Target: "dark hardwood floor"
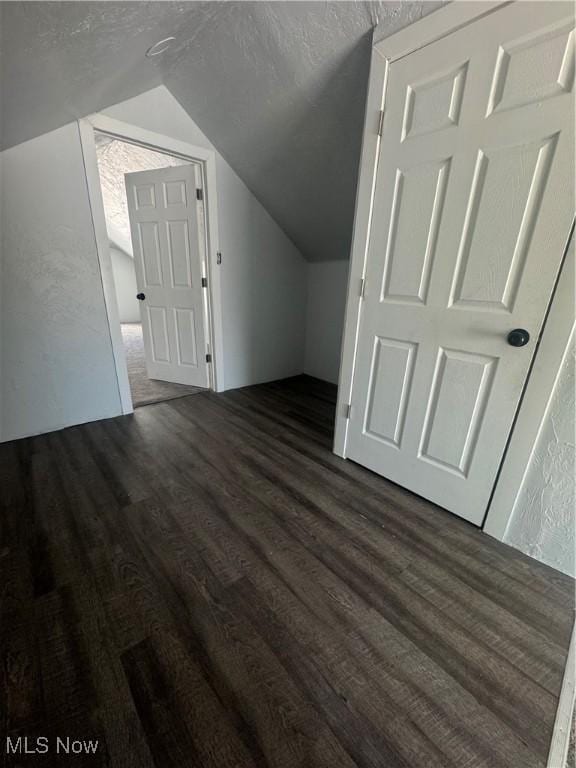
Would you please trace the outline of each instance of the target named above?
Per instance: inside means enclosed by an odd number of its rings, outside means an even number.
[[[0,446],[0,567],[2,654],[2,731],[12,737],[49,738],[47,755],[8,756],[2,739],[4,765],[158,766],[318,768],[532,767],[545,765],[571,630],[574,587],[572,580],[489,538],[464,522],[330,452],[334,411],[334,389],[307,376],[218,395],[207,393],[142,408],[132,416],[89,424]],[[56,737],[99,741],[95,755],[56,755]]]

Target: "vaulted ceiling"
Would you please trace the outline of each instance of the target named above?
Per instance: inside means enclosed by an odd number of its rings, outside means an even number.
[[[0,6],[2,91],[0,95],[2,147],[9,147],[164,83],[301,251],[310,260],[347,259],[350,245],[369,58],[371,28],[380,21],[389,34],[441,6],[443,2],[109,2],[3,2]],[[153,59],[144,58],[147,47],[171,34],[177,39],[170,51]]]
[[[105,213],[107,231],[111,244],[133,258],[133,249],[131,240],[127,198],[123,175],[132,172],[179,166],[187,164],[185,160],[130,143],[116,140],[102,134],[96,134],[96,147],[101,189]]]

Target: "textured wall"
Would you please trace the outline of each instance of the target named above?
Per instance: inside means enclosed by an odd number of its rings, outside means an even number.
[[[565,360],[538,440],[535,446],[504,540],[529,555],[570,575],[576,576],[575,555],[576,548],[575,533],[575,458],[575,355],[573,342],[571,351]]]
[[[3,440],[52,430],[68,425],[117,415],[121,409],[103,296],[77,124],[72,124],[2,152],[3,192],[1,218],[3,267],[1,305],[2,316]]]
[[[138,290],[134,262],[133,258],[123,251],[118,249],[110,243],[110,255],[114,280],[114,284],[118,307],[118,314],[120,323],[137,323],[141,322],[140,310],[140,303],[136,298]]]
[[[305,373],[333,383],[338,383],[342,337],[345,315],[345,309],[349,263],[345,261],[335,261],[308,264],[307,283],[308,287],[305,364]]]
[[[225,388],[233,388],[301,373],[303,369],[306,304],[306,263],[297,249],[221,156],[216,152],[216,168],[220,245],[223,255],[221,274],[225,369]],[[105,115],[199,146],[214,150],[210,142],[164,86],[105,110]]]

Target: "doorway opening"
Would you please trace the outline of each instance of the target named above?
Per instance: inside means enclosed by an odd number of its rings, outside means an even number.
[[[133,408],[206,391],[209,385],[208,360],[209,319],[207,301],[195,283],[204,286],[206,281],[205,212],[202,200],[196,198],[196,187],[202,188],[202,167],[200,163],[95,130],[94,137],[110,259],[124,354]]]

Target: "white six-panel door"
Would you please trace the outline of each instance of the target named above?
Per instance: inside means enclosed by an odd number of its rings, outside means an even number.
[[[574,210],[574,18],[570,3],[511,4],[390,65],[366,270],[346,450],[347,456],[476,524],[482,523],[559,269]],[[527,330],[531,340],[523,347],[510,346],[508,332],[519,328]]]
[[[202,210],[196,195],[200,170],[195,164],[126,174],[125,178],[137,283],[141,302],[141,313],[147,369],[150,378],[208,388],[209,380],[206,359],[206,324],[203,279],[203,246],[201,234]]]

